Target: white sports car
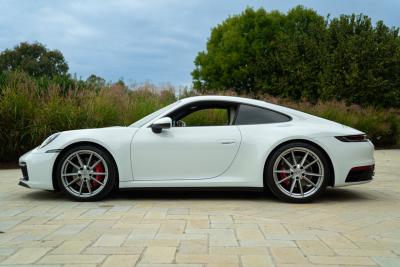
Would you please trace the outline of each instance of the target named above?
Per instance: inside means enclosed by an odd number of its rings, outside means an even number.
[[[22,156],[19,161],[23,176],[19,181],[20,185],[30,188],[50,190],[60,190],[74,199],[85,201],[101,200],[116,188],[160,188],[164,187],[183,188],[203,188],[218,187],[229,188],[268,189],[279,199],[292,202],[307,202],[319,197],[327,186],[341,186],[371,182],[374,172],[374,147],[364,133],[346,126],[292,109],[256,100],[236,97],[218,96],[198,96],[180,100],[153,113],[126,127],[115,127],[66,131],[51,135],[38,147]]]

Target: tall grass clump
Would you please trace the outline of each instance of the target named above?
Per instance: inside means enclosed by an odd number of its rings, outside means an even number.
[[[177,100],[176,93],[173,87],[157,87],[147,84],[129,88],[120,83],[95,86],[89,83],[73,79],[59,78],[33,78],[21,72],[11,72],[0,74],[0,162],[15,162],[19,156],[40,144],[49,135],[56,132],[73,129],[103,127],[119,125],[128,125],[148,114]],[[313,104],[303,101],[296,102],[264,95],[245,95],[245,96],[283,105],[338,122],[364,131],[371,137],[375,145],[379,147],[392,147],[400,144],[400,110],[355,106],[336,101],[320,102]],[[199,113],[187,120],[188,125],[198,125],[205,121],[223,121],[226,114],[218,113],[211,113],[203,114]],[[184,91],[180,96],[181,98],[196,95],[196,91]],[[217,94],[235,95],[237,94],[228,90]]]
[[[151,85],[136,86],[132,91],[122,84],[112,84],[96,89],[88,85],[79,87],[72,85],[66,89],[56,82],[46,79],[46,87],[40,87],[36,80],[23,73],[10,73],[7,77],[2,79],[0,90],[0,145],[0,162],[16,161],[19,156],[38,145],[49,135],[55,132],[76,129],[102,127],[121,125],[128,125],[157,109],[176,101],[175,92],[170,89],[157,88]]]

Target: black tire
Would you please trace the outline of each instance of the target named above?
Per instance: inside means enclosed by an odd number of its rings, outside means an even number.
[[[308,143],[302,142],[294,142],[292,143],[288,143],[280,147],[274,151],[265,166],[264,175],[264,180],[266,185],[275,197],[286,202],[297,203],[307,203],[313,201],[322,195],[333,176],[327,156],[317,147]],[[274,165],[279,164],[276,162],[282,158],[279,157],[290,149],[301,149],[301,147],[314,153],[314,156],[318,157],[322,166],[323,174],[322,181],[318,182],[319,188],[313,190],[315,191],[310,190],[310,195],[302,197],[298,196],[299,197],[290,196],[282,190],[283,186],[279,187],[274,176]],[[300,189],[298,185],[307,183],[303,180],[299,180],[297,185],[295,181],[295,186]],[[292,178],[288,178],[289,182],[287,183],[293,183]],[[293,174],[289,173],[288,176]],[[281,184],[283,181],[278,182]],[[304,188],[300,191],[303,192]],[[305,186],[311,186],[310,184]],[[297,155],[294,157],[297,158]],[[303,177],[302,175],[299,176]]]
[[[62,192],[68,197],[78,201],[97,201],[102,199],[109,195],[111,191],[115,190],[118,179],[117,176],[117,169],[111,155],[106,151],[102,149],[95,146],[89,145],[79,145],[67,150],[68,151],[63,151],[61,157],[58,161],[55,172],[57,183]],[[102,157],[104,163],[108,172],[107,178],[106,182],[98,186],[102,187],[100,191],[100,187],[97,193],[93,195],[80,196],[72,193],[63,182],[62,175],[62,169],[64,164],[69,157],[79,151],[90,151]],[[93,181],[88,179],[88,186],[91,187],[90,181]],[[89,194],[89,192],[86,193]]]

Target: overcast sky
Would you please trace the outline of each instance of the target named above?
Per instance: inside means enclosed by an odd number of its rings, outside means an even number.
[[[299,4],[315,9],[319,14],[335,16],[352,13],[363,13],[371,17],[373,21],[382,20],[389,26],[400,26],[400,0],[306,0],[302,1],[288,0],[245,1],[225,0],[131,0],[89,1],[82,0],[62,1],[50,0],[46,1],[0,0],[0,50],[11,48],[22,41],[41,42],[51,49],[60,49],[69,64],[70,72],[84,79],[93,73],[109,80],[115,81],[122,77],[127,84],[149,82],[157,84],[191,85],[190,72],[194,69],[193,60],[198,52],[205,49],[206,42],[212,28],[230,15],[239,13],[247,7],[263,7],[267,10],[279,10],[284,12]]]

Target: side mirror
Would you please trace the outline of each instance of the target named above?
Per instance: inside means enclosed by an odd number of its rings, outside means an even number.
[[[162,129],[167,129],[171,128],[172,124],[172,119],[169,117],[163,117],[154,122],[151,126],[153,132],[156,133],[161,133],[162,131]]]

